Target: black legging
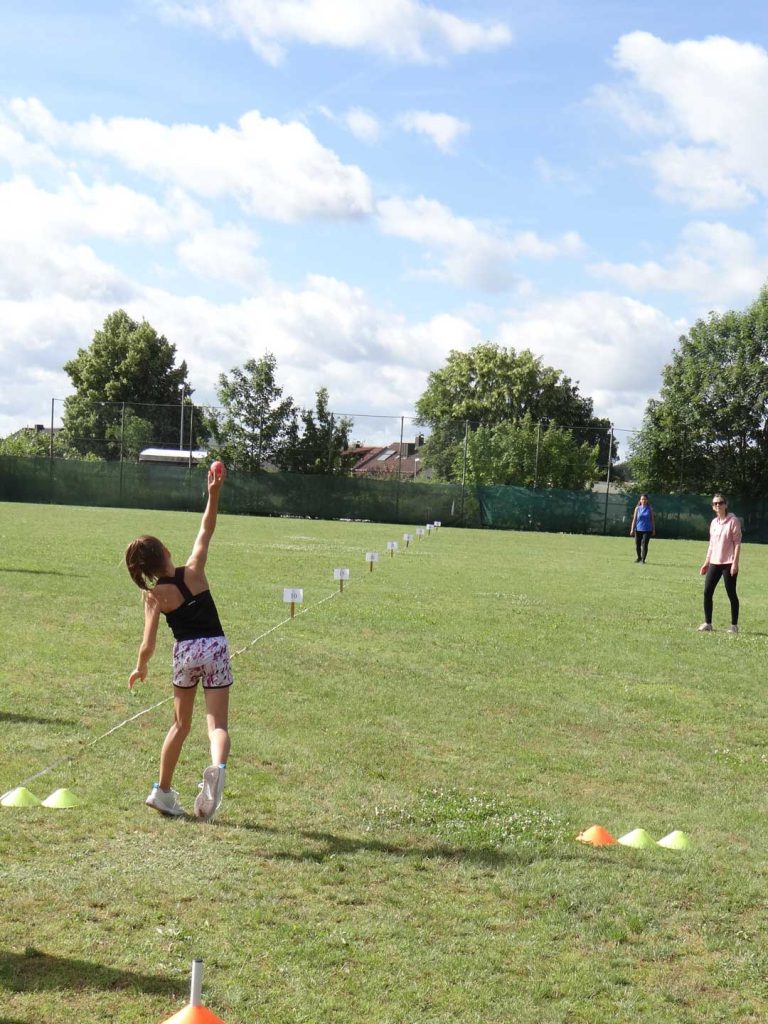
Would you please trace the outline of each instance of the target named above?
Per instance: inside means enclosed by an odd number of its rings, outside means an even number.
[[[636,551],[638,560],[645,561],[651,535],[651,531],[635,530],[635,539]]]
[[[736,590],[737,576],[732,576],[730,572],[731,564],[710,564],[705,578],[704,593],[704,607],[705,623],[712,625],[713,594],[720,579],[722,576],[731,608],[731,619],[732,625],[737,625],[739,616],[739,601]]]

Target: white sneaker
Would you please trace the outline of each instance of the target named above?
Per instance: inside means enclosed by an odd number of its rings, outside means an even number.
[[[225,768],[219,765],[211,765],[204,770],[203,779],[199,786],[201,791],[196,798],[194,806],[194,812],[195,816],[205,821],[211,820],[221,804],[224,786]]]
[[[155,783],[145,802],[149,806],[154,808],[163,814],[171,816],[183,816],[185,812],[180,803],[178,797],[178,793],[172,789],[165,791],[160,788],[158,783]]]
[[[732,635],[737,635],[739,631],[739,629],[738,625],[731,625],[728,630],[728,633]]]
[[[698,631],[705,632],[712,632],[712,625],[709,623],[703,623],[698,627]]]

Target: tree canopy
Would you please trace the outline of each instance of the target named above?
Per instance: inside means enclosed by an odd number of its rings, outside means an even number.
[[[682,336],[670,362],[664,367],[659,398],[648,401],[642,427],[631,448],[631,470],[640,487],[648,490],[702,492],[720,490],[745,496],[764,496],[768,494],[768,288],[763,288],[758,299],[742,312],[710,313],[708,318],[698,320],[687,334]]]
[[[513,465],[521,472],[518,478],[504,482],[522,483],[528,476],[503,445],[520,441],[539,425],[537,437],[541,440],[541,432],[556,427],[564,428],[568,434],[551,435],[549,442],[554,452],[556,435],[559,449],[564,456],[563,442],[568,441],[575,455],[585,444],[589,450],[600,446],[598,461],[607,462],[609,444],[608,421],[593,416],[593,400],[580,394],[577,386],[560,370],[547,366],[529,350],[518,352],[489,342],[476,346],[467,352],[451,351],[444,367],[429,374],[427,388],[416,404],[418,419],[432,428],[424,452],[424,459],[439,479],[459,479],[464,470],[465,437],[468,452],[471,437],[474,466],[483,466],[483,476],[497,473],[509,478]],[[528,425],[522,433],[509,428],[524,422]],[[481,442],[490,446],[483,456],[478,448]],[[555,472],[557,479],[569,477],[564,465],[562,474]],[[592,475],[591,468],[584,476],[585,483]]]
[[[147,444],[178,444],[182,388],[187,398],[192,393],[188,383],[186,362],[175,365],[176,349],[146,321],[137,323],[123,310],[117,310],[106,318],[102,328],[96,331],[89,349],[79,349],[77,355],[63,366],[77,391],[64,401],[63,425],[69,442],[82,454],[91,453],[107,459],[136,453]]]

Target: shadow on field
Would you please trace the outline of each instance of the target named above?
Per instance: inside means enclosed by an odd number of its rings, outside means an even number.
[[[415,858],[419,860],[438,859],[468,862],[487,867],[497,867],[532,864],[549,856],[557,856],[558,860],[572,859],[575,855],[560,846],[549,848],[544,852],[540,847],[523,847],[513,850],[508,848],[503,850],[491,846],[464,847],[441,843],[429,845],[399,845],[378,840],[338,835],[326,832],[305,830],[297,831],[294,835],[324,846],[305,850],[264,852],[260,854],[264,859],[323,863],[326,859],[363,852],[381,853],[400,858]],[[279,830],[247,822],[243,822],[231,827],[248,829],[266,834],[279,835]],[[216,827],[228,827],[217,821]]]
[[[88,989],[113,990],[130,989],[145,993],[178,996],[182,994],[185,982],[165,976],[143,974],[104,966],[94,962],[50,955],[32,947],[27,947],[23,953],[17,953],[0,951],[0,987],[14,992],[59,990],[65,988],[79,990]]]
[[[6,567],[0,566],[0,573],[17,573],[37,575],[48,575],[85,578],[86,574],[69,572],[64,572],[59,570],[41,569],[18,568]]]
[[[0,711],[0,722],[9,722],[29,724],[52,725],[61,725],[72,726],[78,724],[75,720],[52,718],[33,715],[29,715]]]

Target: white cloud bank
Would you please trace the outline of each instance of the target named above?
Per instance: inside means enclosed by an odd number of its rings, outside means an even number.
[[[621,36],[614,53],[616,67],[631,76],[626,87],[604,87],[597,92],[598,99],[617,114],[633,131],[659,141],[644,157],[656,177],[658,194],[670,201],[684,203],[695,209],[736,208],[768,195],[768,121],[764,113],[768,107],[768,52],[759,46],[719,36],[670,44],[649,33],[637,31]]]
[[[394,61],[424,64],[437,61],[449,55],[496,49],[511,44],[512,31],[502,22],[480,22],[464,19],[419,0],[155,0],[158,10],[168,20],[193,24],[224,36],[243,36],[262,59],[275,66],[284,59],[289,46],[296,43],[348,50],[360,49],[380,54]]]
[[[238,119],[237,126],[221,125],[214,129],[198,124],[167,125],[147,119],[118,117],[107,119],[92,117],[87,121],[67,122],[56,119],[40,101],[15,99],[0,109],[0,119],[12,156],[19,151],[16,135],[27,139],[26,159],[34,152],[59,155],[68,152],[111,158],[124,167],[168,186],[180,187],[202,199],[234,198],[246,212],[269,219],[287,222],[308,218],[346,218],[368,214],[372,208],[372,191],[367,177],[358,166],[343,164],[335,153],[320,144],[312,132],[300,122],[284,123],[251,110]],[[7,155],[0,147],[0,157]]]
[[[534,231],[519,232],[508,238],[479,226],[469,219],[457,216],[443,204],[422,196],[411,200],[396,197],[381,201],[377,206],[379,228],[384,234],[405,238],[424,246],[428,252],[428,258],[434,265],[416,272],[418,276],[450,281],[463,287],[477,288],[491,292],[500,292],[516,288],[521,282],[515,263],[522,258],[549,259],[562,254],[575,256],[584,250],[583,242],[575,232],[566,233],[554,242],[543,241]]]

